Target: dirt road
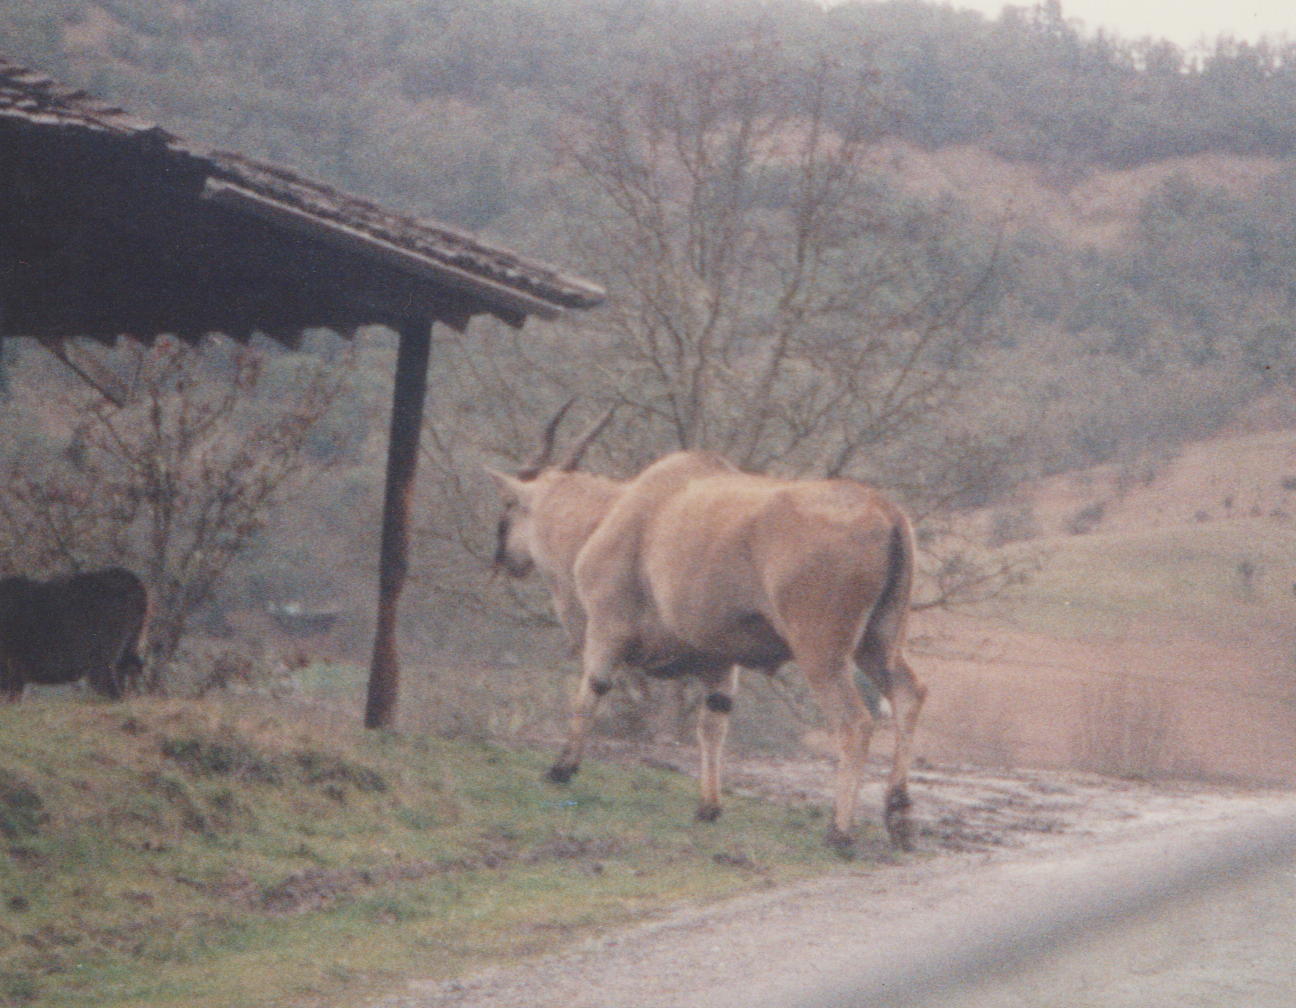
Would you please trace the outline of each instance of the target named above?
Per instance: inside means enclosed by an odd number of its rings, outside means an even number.
[[[926,767],[915,774],[913,792],[923,824],[921,850],[859,872],[680,912],[528,964],[447,983],[413,981],[405,993],[376,1003],[383,1008],[724,1008],[731,1006],[919,1005],[938,995],[942,1008],[1033,1008],[1046,1006],[1287,1006],[1296,991],[1296,793],[1212,790],[1138,784],[1070,773]],[[819,798],[828,780],[826,761],[753,758],[734,762],[729,775],[736,787],[780,797]],[[648,757],[689,767],[687,750],[659,750]],[[877,805],[878,785],[865,788],[865,808]]]

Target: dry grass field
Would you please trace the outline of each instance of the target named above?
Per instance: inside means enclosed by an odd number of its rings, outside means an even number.
[[[1290,785],[1296,777],[1296,521],[1296,431],[1249,431],[1188,446],[1181,454],[1135,474],[1116,466],[1060,477],[1021,491],[1011,507],[1028,508],[1043,534],[1029,543],[1047,557],[1043,570],[1015,596],[971,613],[920,618],[914,652],[933,687],[921,748],[932,758],[993,765],[1067,768],[1138,777]],[[1082,513],[1093,522],[1082,535],[1067,533]]]

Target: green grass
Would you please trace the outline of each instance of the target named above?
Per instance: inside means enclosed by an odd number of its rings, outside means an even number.
[[[696,783],[671,772],[588,763],[571,785],[558,789],[541,781],[545,757],[482,744],[325,729],[282,717],[238,713],[214,701],[186,704],[142,700],[113,705],[54,699],[0,708],[0,1005],[232,1006],[351,1003],[406,976],[449,977],[487,964],[545,951],[577,936],[686,903],[710,900],[844,867],[823,845],[824,817],[818,808],[793,809],[731,795],[720,823],[695,823]]]
[[[1142,625],[1187,623],[1200,632],[1243,628],[1260,623],[1289,623],[1296,615],[1296,531],[1264,520],[1238,520],[1142,531],[1137,533],[1087,535],[1046,541],[1047,561],[1010,600],[998,600],[984,608],[987,615],[1006,615],[1028,630],[1059,638],[1095,636],[1138,637]],[[1247,584],[1238,568],[1246,561],[1255,572]]]

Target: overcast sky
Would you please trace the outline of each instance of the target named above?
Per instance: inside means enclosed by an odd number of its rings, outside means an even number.
[[[1110,29],[1122,38],[1133,39],[1148,35],[1157,38],[1168,38],[1182,48],[1190,48],[1204,36],[1212,42],[1219,34],[1230,34],[1239,39],[1254,41],[1261,34],[1277,35],[1284,33],[1296,41],[1296,0],[1062,0],[1063,13],[1068,18],[1081,20],[1090,35],[1100,27]],[[991,18],[997,17],[1004,5],[1003,0],[950,0],[951,7],[976,9]],[[1014,6],[1031,7],[1034,0],[1016,0]]]

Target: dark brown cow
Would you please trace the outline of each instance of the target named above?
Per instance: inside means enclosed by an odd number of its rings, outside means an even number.
[[[907,785],[914,729],[926,691],[901,654],[910,610],[914,550],[910,525],[903,512],[880,492],[850,480],[785,480],[742,473],[719,457],[693,452],[672,453],[626,483],[575,471],[588,434],[565,464],[547,467],[555,427],[551,423],[541,460],[516,477],[491,471],[504,490],[507,508],[500,524],[496,566],[519,578],[536,567],[548,580],[559,619],[581,647],[584,669],[567,742],[548,776],[562,783],[578,770],[587,729],[615,670],[624,666],[658,676],[694,675],[707,690],[697,726],[702,760],[700,818],[710,820],[720,815],[720,756],[741,667],[770,671],[794,660],[835,733],[839,754],[833,819],[827,838],[836,847],[849,850],[853,811],[873,724],[853,678],[853,661],[891,703],[896,728],[895,753],[885,801],[885,822],[894,845],[907,848],[912,840]]]
[[[5,691],[10,702],[18,702],[27,683],[66,684],[85,678],[98,693],[112,699],[120,699],[128,687],[137,690],[143,666],[138,650],[148,611],[148,593],[142,581],[130,571],[117,567],[43,583],[20,576],[0,580],[0,689]]]

